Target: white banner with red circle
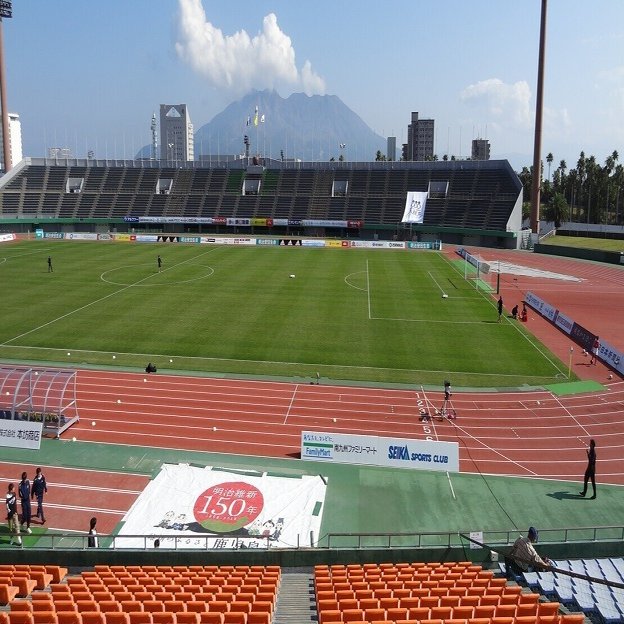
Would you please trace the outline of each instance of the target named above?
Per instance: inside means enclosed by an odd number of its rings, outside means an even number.
[[[164,464],[159,473],[143,491],[125,517],[119,536],[134,536],[115,540],[116,548],[140,548],[153,546],[156,539],[161,548],[239,549],[244,548],[287,548],[310,545],[310,534],[318,538],[327,484],[320,476],[295,475],[283,476],[251,471],[232,471],[211,467],[198,467],[185,464]]]

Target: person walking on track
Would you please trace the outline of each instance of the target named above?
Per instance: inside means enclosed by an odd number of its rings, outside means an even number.
[[[22,511],[21,524],[24,531],[29,534],[32,532],[30,527],[31,519],[31,484],[27,477],[27,473],[23,471],[18,489]]]
[[[45,519],[43,504],[44,494],[47,493],[47,485],[45,477],[42,472],[41,468],[37,468],[35,476],[32,483],[31,494],[31,499],[37,498],[37,508],[36,517],[40,518],[41,524],[45,524],[46,520]]]

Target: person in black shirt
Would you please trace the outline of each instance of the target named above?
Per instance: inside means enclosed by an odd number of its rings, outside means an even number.
[[[503,308],[503,301],[502,296],[499,296],[498,303],[497,301],[498,316],[498,320],[499,324],[502,320]]]
[[[31,484],[27,477],[27,473],[23,471],[18,489],[21,503],[22,513],[21,524],[26,533],[30,534],[32,532],[30,528],[31,518]]]
[[[48,268],[48,272],[53,272],[52,261],[51,256],[48,256],[47,261]]]
[[[32,483],[31,494],[31,499],[37,498],[37,508],[36,517],[40,518],[43,525],[46,522],[44,514],[43,505],[44,493],[47,493],[47,485],[45,477],[42,472],[41,468],[36,468],[36,474]]]
[[[582,492],[579,492],[580,496],[585,496],[587,492],[588,483],[591,478],[592,488],[593,486],[593,495],[590,499],[596,499],[596,492],[595,469],[596,461],[595,440],[591,439],[589,448],[586,451],[588,460],[588,464],[584,476],[584,488]]]

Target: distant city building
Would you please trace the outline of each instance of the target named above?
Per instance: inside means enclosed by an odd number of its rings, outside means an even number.
[[[52,147],[48,149],[48,158],[53,159],[68,159],[72,158],[72,153],[70,148],[66,147]]]
[[[490,142],[486,139],[474,139],[472,141],[471,160],[490,160]]]
[[[194,148],[193,125],[190,119],[186,105],[182,104],[176,105],[160,104],[160,139],[161,147],[160,156],[161,160],[178,161],[194,161]]]
[[[9,146],[11,159],[11,163],[13,166],[20,162],[23,159],[22,144],[21,125],[19,115],[14,113],[9,113]],[[3,159],[3,139],[2,126],[0,123],[0,162],[2,171],[5,170]]]
[[[411,122],[408,127],[407,143],[403,145],[403,159],[410,161],[420,161],[431,160],[434,155],[434,125],[435,123],[433,119],[418,119],[418,112],[412,112],[411,117]]]
[[[392,161],[396,161],[396,137],[392,136],[387,137],[387,160]]]

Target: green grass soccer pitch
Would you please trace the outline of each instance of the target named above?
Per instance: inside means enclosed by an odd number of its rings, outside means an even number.
[[[47,362],[66,366],[109,365],[143,369],[150,360],[161,370],[281,376],[308,381],[318,373],[324,379],[440,386],[447,377],[456,386],[485,387],[539,385],[567,377],[567,367],[524,330],[522,325],[507,318],[498,324],[495,300],[464,279],[463,261],[452,261],[439,252],[275,247],[251,247],[78,242],[55,242],[44,240],[0,246],[0,278],[2,285],[2,322],[0,328],[0,358],[14,362]],[[53,273],[48,273],[47,256],[52,256]],[[162,271],[158,272],[157,255],[163,256]]]

